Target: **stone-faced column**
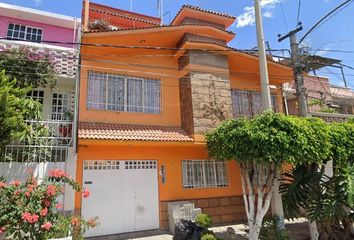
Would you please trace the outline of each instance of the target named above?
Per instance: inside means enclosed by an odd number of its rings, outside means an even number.
[[[213,53],[198,51],[189,51],[187,55],[180,58],[179,65],[180,70],[183,70],[187,65],[190,72],[180,79],[180,93],[181,111],[182,127],[190,134],[204,134],[214,128],[225,120],[232,117],[232,104],[229,78],[227,56]],[[209,67],[213,67],[213,71],[208,70]],[[206,71],[202,71],[203,67]]]

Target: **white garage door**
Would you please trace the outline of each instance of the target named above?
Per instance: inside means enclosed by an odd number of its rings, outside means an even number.
[[[83,182],[83,186],[88,188],[91,194],[89,198],[82,200],[82,215],[86,218],[98,216],[100,225],[84,234],[87,237],[105,235],[159,228],[158,197],[158,186],[157,161],[147,160],[142,161],[134,160],[119,161],[107,160],[104,161],[84,161]]]

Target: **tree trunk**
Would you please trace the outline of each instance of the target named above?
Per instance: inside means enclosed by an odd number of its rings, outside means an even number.
[[[263,164],[265,165],[254,162],[250,163],[240,163],[241,175],[241,179],[243,195],[245,206],[246,213],[248,221],[249,229],[249,240],[258,240],[262,224],[263,219],[269,209],[272,195],[274,188],[275,188],[274,183],[276,179],[276,168],[273,163],[269,165]]]
[[[318,240],[319,238],[319,234],[316,222],[315,221],[313,222],[309,222],[309,228],[310,232],[311,240]]]

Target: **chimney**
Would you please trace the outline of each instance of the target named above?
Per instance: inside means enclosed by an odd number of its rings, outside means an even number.
[[[84,0],[84,11],[83,24],[83,28],[84,32],[88,31],[89,29],[88,30],[89,14],[89,4],[90,6],[89,0]]]

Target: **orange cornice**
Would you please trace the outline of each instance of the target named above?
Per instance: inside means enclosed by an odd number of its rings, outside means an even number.
[[[235,21],[236,17],[221,13],[208,10],[204,9],[194,6],[187,5],[183,5],[182,7],[173,20],[171,24],[172,25],[178,25],[182,22],[184,18],[188,17],[208,22],[220,25],[222,25],[226,28],[233,24],[234,20]]]
[[[190,24],[192,25],[172,26],[157,26],[141,28],[125,29],[114,30],[106,31],[89,31],[83,34],[83,38],[96,37],[102,37],[122,35],[131,35],[145,33],[168,32],[178,31],[179,30],[192,33],[196,32],[196,34],[203,35],[213,36],[228,42],[232,40],[235,36],[235,34],[229,31],[226,31],[212,26],[204,25],[198,25]]]
[[[199,142],[201,141],[195,142],[182,142],[162,141],[139,141],[119,140],[101,140],[83,139],[79,139],[79,146],[100,145],[123,145],[128,146],[126,145],[133,146],[137,146],[135,145],[144,146],[156,146],[160,145],[169,146],[184,146],[188,147],[188,146],[192,147],[199,146],[205,146],[205,142]]]

